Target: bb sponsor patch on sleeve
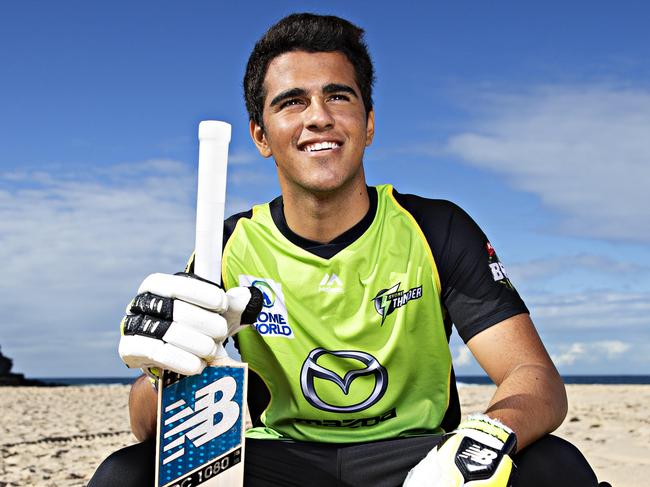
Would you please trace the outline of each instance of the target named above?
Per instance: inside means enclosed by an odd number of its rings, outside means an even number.
[[[498,282],[504,285],[509,289],[514,290],[514,287],[509,279],[508,275],[504,266],[500,261],[492,244],[488,241],[486,244],[486,249],[488,256],[488,265],[491,272],[493,278],[495,282]]]

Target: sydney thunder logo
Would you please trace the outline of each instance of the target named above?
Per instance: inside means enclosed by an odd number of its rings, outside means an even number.
[[[387,316],[397,309],[407,304],[410,300],[419,299],[422,295],[422,286],[418,286],[406,291],[399,290],[401,283],[398,283],[389,289],[381,290],[373,299],[376,311],[382,316],[381,326],[382,324],[382,327]]]

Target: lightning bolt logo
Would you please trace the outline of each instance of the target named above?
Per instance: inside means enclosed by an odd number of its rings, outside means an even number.
[[[392,302],[392,295],[398,292],[400,287],[401,283],[397,283],[397,284],[388,289],[381,290],[373,299],[375,306],[376,311],[382,316],[381,325],[382,327],[385,320],[388,315],[395,309],[391,306]]]

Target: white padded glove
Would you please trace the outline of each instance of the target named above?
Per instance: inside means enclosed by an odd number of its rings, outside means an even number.
[[[501,423],[485,415],[473,415],[459,425],[455,431],[445,435],[440,443],[410,471],[402,487],[510,487],[515,467],[511,457],[516,450],[516,436],[510,429]]]
[[[189,274],[179,274],[173,275],[157,273],[147,277],[139,287],[138,294],[127,307],[127,314],[121,322],[121,337],[119,347],[119,354],[128,367],[145,369],[161,368],[187,375],[201,374],[206,364],[224,355],[223,342],[226,338],[238,332],[243,326],[253,323],[261,310],[263,297],[260,291],[253,287],[235,287],[226,292],[215,284]]]

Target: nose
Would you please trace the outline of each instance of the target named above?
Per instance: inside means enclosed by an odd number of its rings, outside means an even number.
[[[305,124],[308,129],[317,131],[329,129],[334,126],[335,121],[324,100],[319,98],[312,100],[309,106],[305,111]]]

